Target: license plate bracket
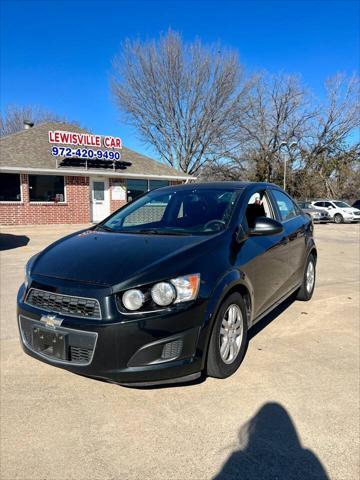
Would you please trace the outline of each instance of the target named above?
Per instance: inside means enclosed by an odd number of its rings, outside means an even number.
[[[56,359],[63,360],[68,360],[68,335],[65,333],[43,329],[42,328],[34,327],[32,333],[33,347],[35,351],[42,354]]]

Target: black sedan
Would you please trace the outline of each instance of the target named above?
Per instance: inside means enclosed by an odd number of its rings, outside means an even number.
[[[122,208],[98,225],[63,238],[30,259],[26,267],[26,278],[18,293],[18,322],[21,340],[25,352],[39,360],[81,374],[123,384],[138,385],[190,380],[204,374],[224,379],[236,371],[245,355],[248,330],[260,319],[293,293],[301,300],[310,300],[314,290],[317,253],[313,238],[312,222],[286,193],[275,185],[259,183],[221,182],[217,183],[179,185],[159,189],[148,193]]]

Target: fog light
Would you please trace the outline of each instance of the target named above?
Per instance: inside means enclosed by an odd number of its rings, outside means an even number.
[[[173,359],[178,357],[181,353],[183,345],[183,341],[180,339],[175,341],[167,343],[164,345],[161,357],[163,359]]]

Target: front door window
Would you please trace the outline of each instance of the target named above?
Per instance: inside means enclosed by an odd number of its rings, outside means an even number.
[[[274,218],[274,216],[270,207],[269,201],[264,191],[260,191],[253,194],[249,200],[248,205],[246,211],[246,215],[247,221],[249,228],[254,228],[256,219],[259,217],[263,217]]]

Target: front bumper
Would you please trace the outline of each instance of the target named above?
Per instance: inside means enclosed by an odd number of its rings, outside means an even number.
[[[312,217],[313,222],[316,223],[327,223],[331,221],[330,217]]]
[[[103,321],[74,317],[69,317],[59,314],[55,316],[61,320],[61,325],[48,325],[43,321],[50,313],[24,303],[24,284],[18,293],[18,323],[22,347],[26,353],[39,360],[75,373],[116,383],[136,385],[172,382],[174,378],[181,380],[192,379],[200,375],[204,362],[208,324],[205,320],[206,302],[204,301],[189,305],[179,310],[156,312],[150,315],[138,315],[134,318],[122,318],[121,313],[117,318],[110,321]],[[60,353],[51,346],[47,348],[39,347],[37,340],[40,331],[42,335],[51,339],[66,338],[65,346],[61,344],[66,354]]]

